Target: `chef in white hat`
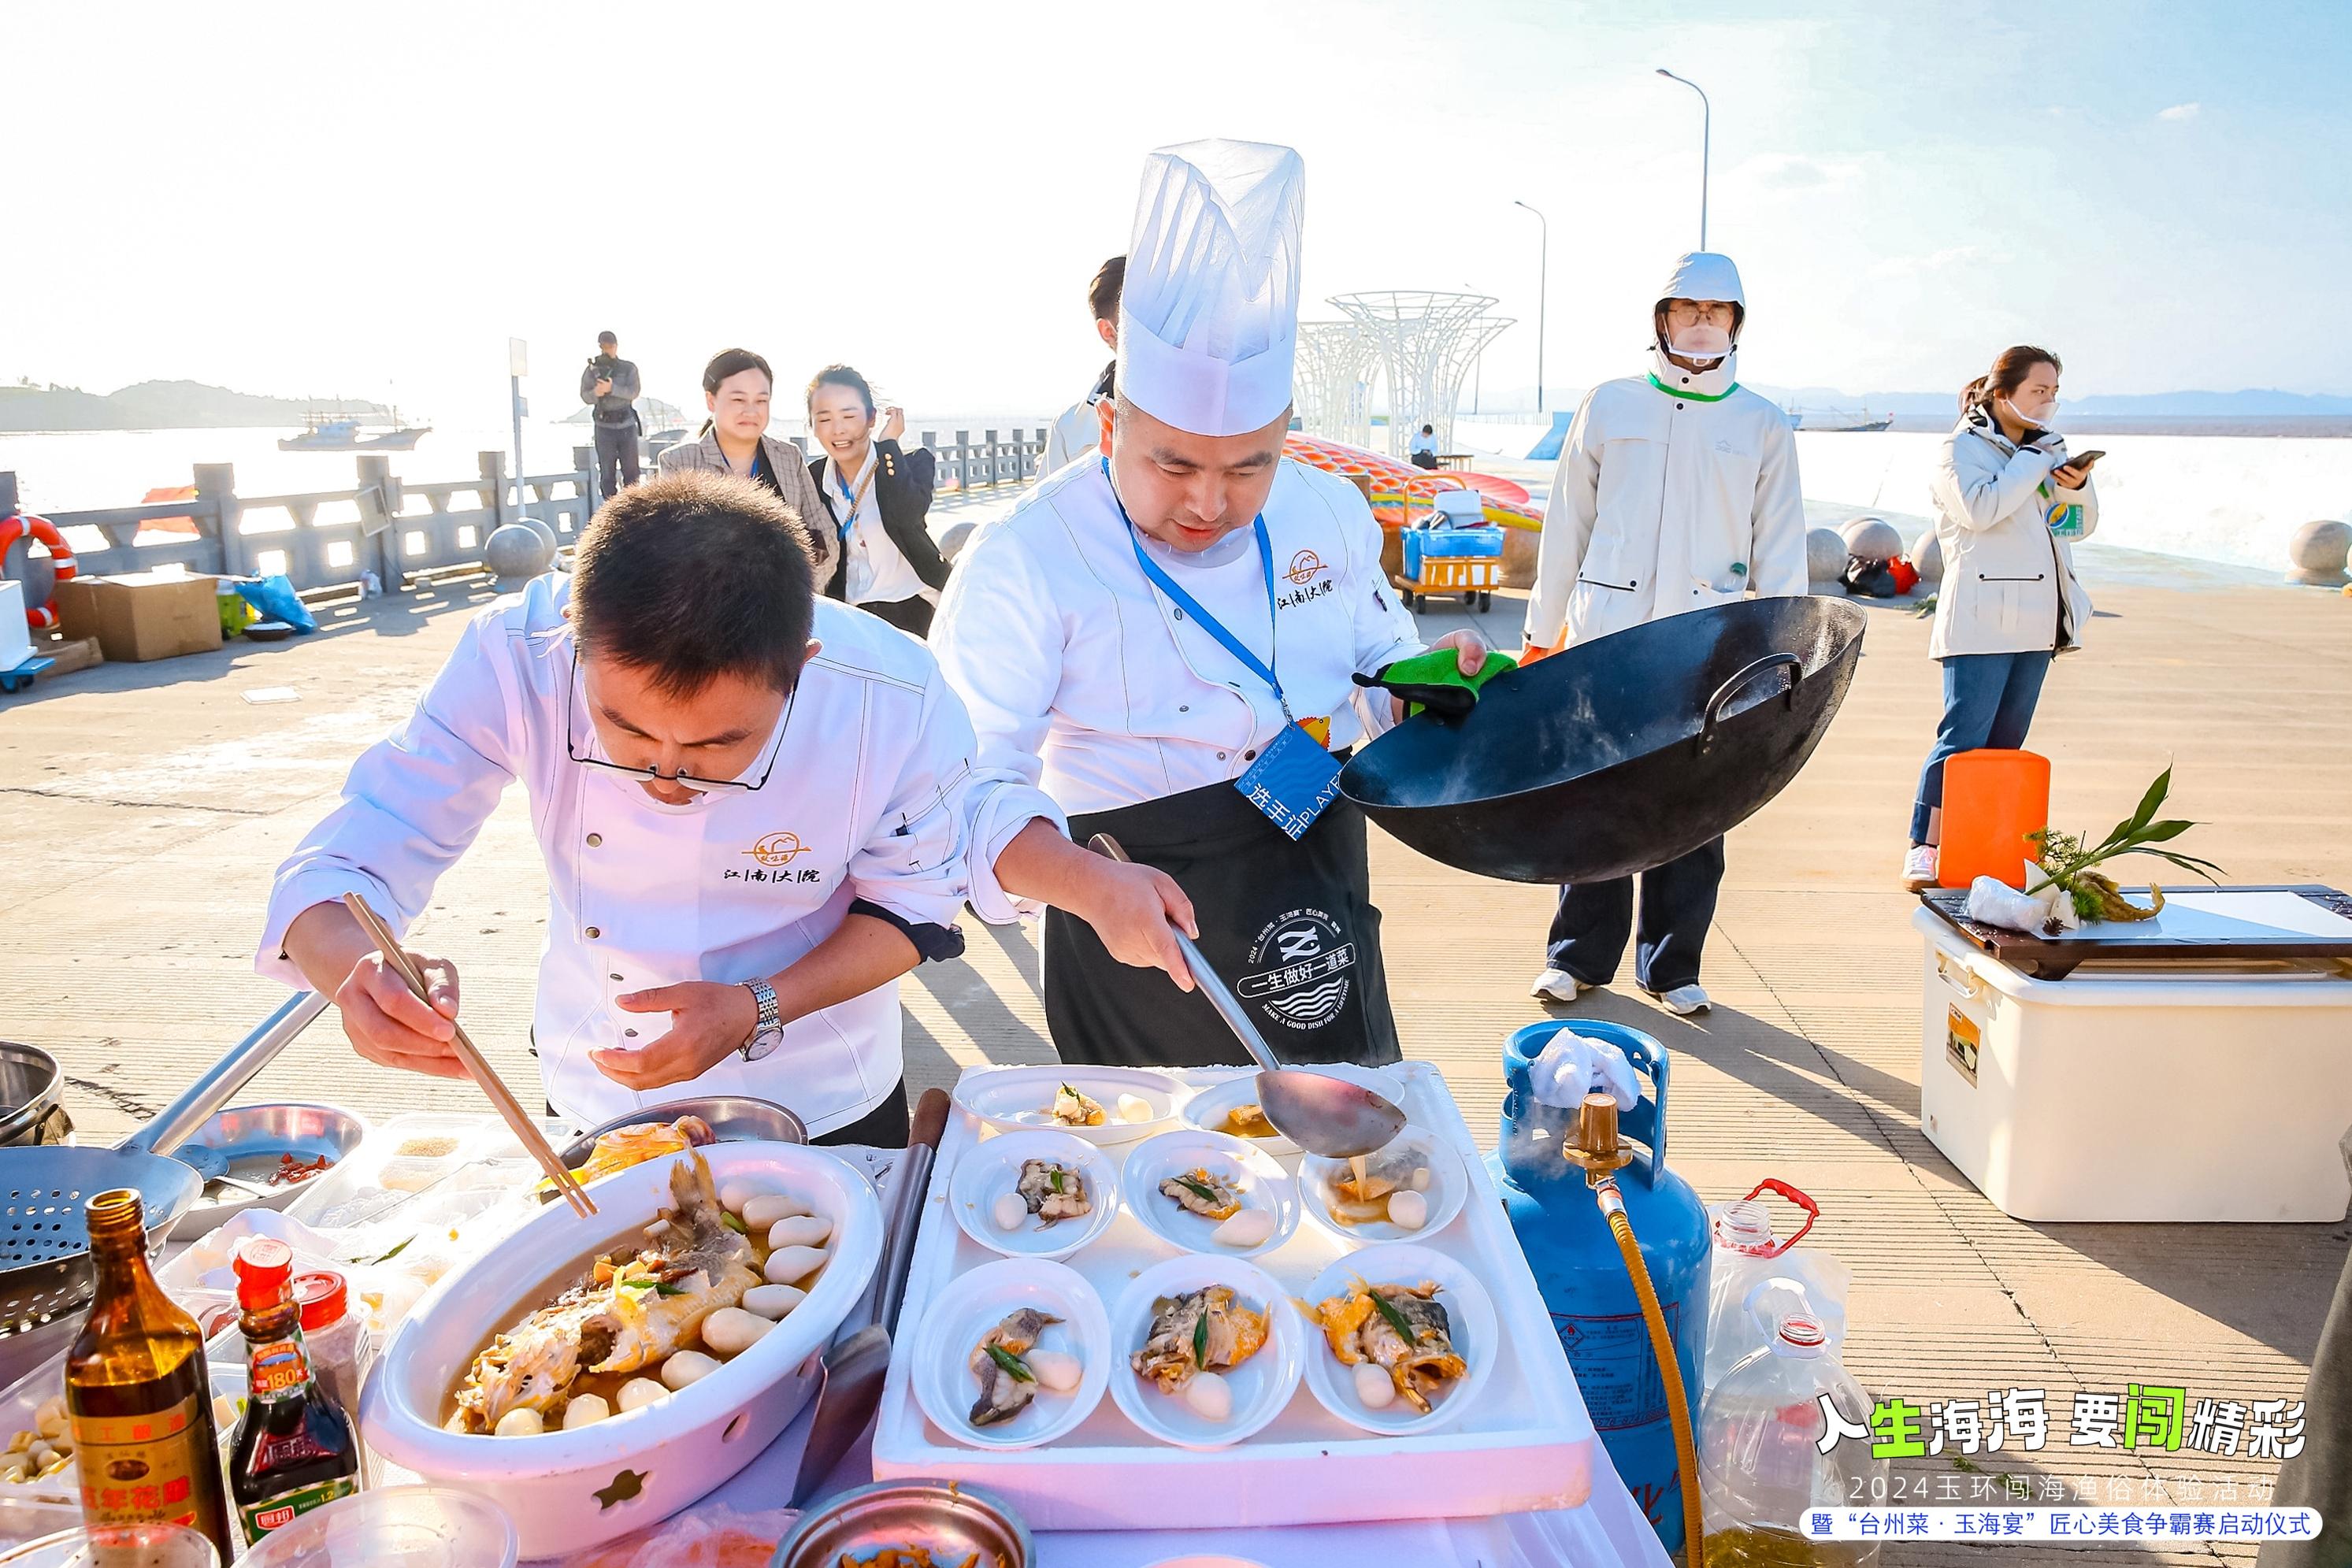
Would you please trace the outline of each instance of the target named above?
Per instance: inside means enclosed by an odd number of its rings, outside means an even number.
[[[1345,479],[1285,460],[1297,329],[1304,165],[1286,147],[1210,140],[1153,152],[1145,171],[1122,295],[1114,394],[1099,407],[1107,456],[1057,472],[1010,515],[981,530],[960,560],[932,636],[943,672],[973,714],[983,773],[1041,788],[1066,812],[1068,837],[1030,822],[994,861],[997,888],[1045,904],[1044,983],[1049,1029],[1064,1060],[1150,1065],[1241,1061],[1242,1049],[1195,989],[1172,944],[1132,942],[1134,924],[1061,895],[1090,836],[1107,832],[1162,879],[1153,886],[1286,1060],[1380,1063],[1399,1058],[1369,885],[1365,821],[1336,790],[1343,754],[1392,720],[1391,699],[1360,684],[1423,646],[1380,569],[1381,533],[1361,494]],[[1468,632],[1450,637],[1466,674],[1483,667],[1485,645]],[[983,820],[974,837],[985,853],[998,832]]]
[[[1701,251],[1682,256],[1653,302],[1648,372],[1605,382],[1587,394],[1562,447],[1548,505],[1522,663],[1636,625],[1735,601],[1747,594],[1801,596],[1808,591],[1804,517],[1794,437],[1783,410],[1737,382],[1737,344],[1748,315],[1739,275],[1729,256]],[[1721,838],[1641,876],[1636,983],[1678,1014],[1698,1013],[1711,1004],[1699,980],[1701,951],[1725,864]],[[1563,1001],[1612,978],[1635,925],[1633,878],[1563,888],[1533,995]]]

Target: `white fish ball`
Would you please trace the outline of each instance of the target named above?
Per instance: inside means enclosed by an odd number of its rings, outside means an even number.
[[[810,1214],[806,1202],[789,1195],[763,1192],[750,1197],[740,1214],[748,1227],[755,1230],[766,1230],[782,1219]]]
[[[740,1304],[746,1310],[771,1321],[781,1320],[805,1300],[806,1292],[793,1286],[771,1283],[752,1287],[745,1291]]]
[[[824,1249],[803,1246],[789,1246],[772,1251],[766,1264],[766,1279],[773,1284],[799,1284],[824,1265],[828,1258]]]
[[[791,1246],[823,1247],[832,1233],[832,1222],[824,1217],[803,1214],[777,1221],[768,1231],[767,1241],[772,1249]]]
[[[1397,1397],[1393,1380],[1385,1370],[1374,1364],[1365,1362],[1357,1364],[1351,1370],[1354,1391],[1359,1401],[1366,1409],[1378,1410],[1390,1406]]]
[[[1276,1228],[1276,1217],[1274,1212],[1263,1208],[1244,1207],[1217,1226],[1212,1239],[1221,1245],[1239,1249],[1253,1248],[1261,1245],[1272,1237]]]
[[[1009,1191],[999,1195],[992,1206],[991,1217],[997,1228],[1003,1231],[1011,1232],[1018,1229],[1029,1214],[1024,1200],[1015,1192]]]
[[[668,1396],[670,1390],[656,1380],[645,1377],[633,1377],[622,1385],[614,1398],[620,1412],[627,1413],[659,1402]]]
[[[508,1411],[499,1418],[494,1429],[494,1436],[505,1437],[541,1435],[545,1430],[544,1418],[540,1411],[527,1406],[520,1406]]]
[[[1432,1185],[1432,1172],[1429,1166],[1422,1166],[1415,1169],[1412,1174],[1410,1185],[1415,1191],[1427,1192]]]
[[[569,1430],[584,1427],[607,1418],[612,1415],[611,1406],[603,1396],[592,1393],[573,1397],[568,1404],[562,1422],[562,1429]]]
[[[1083,1376],[1083,1364],[1078,1357],[1068,1353],[1040,1348],[1032,1350],[1024,1359],[1042,1387],[1056,1393],[1067,1393],[1076,1388]]]
[[[1129,1124],[1147,1124],[1156,1119],[1150,1102],[1136,1094],[1129,1092],[1120,1094],[1116,1101],[1116,1108],[1120,1120]]]
[[[1185,1386],[1183,1396],[1189,1407],[1203,1419],[1214,1423],[1223,1423],[1230,1420],[1233,1409],[1233,1392],[1225,1378],[1214,1372],[1202,1371],[1197,1373]]]
[[[710,1351],[720,1357],[731,1357],[747,1349],[776,1326],[772,1321],[739,1307],[720,1308],[704,1319],[700,1330],[702,1339]]]
[[[1407,1229],[1418,1229],[1427,1223],[1429,1209],[1428,1199],[1423,1192],[1407,1188],[1391,1194],[1388,1201],[1388,1214],[1391,1221]]]
[[[688,1350],[674,1353],[665,1360],[660,1369],[660,1379],[665,1385],[674,1391],[681,1389],[718,1370],[721,1364],[715,1357],[702,1353]]]

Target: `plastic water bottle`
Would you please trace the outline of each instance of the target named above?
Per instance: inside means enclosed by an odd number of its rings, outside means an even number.
[[[1709,1211],[1712,1260],[1703,1379],[1710,1391],[1738,1363],[1773,1342],[1780,1320],[1793,1314],[1810,1318],[1822,1329],[1829,1350],[1834,1354],[1845,1336],[1845,1304],[1852,1271],[1827,1252],[1797,1247],[1819,1216],[1819,1207],[1807,1195],[1786,1183],[1768,1177],[1744,1199],[1712,1207]],[[1776,1237],[1770,1212],[1758,1198],[1769,1189],[1793,1203],[1806,1215],[1802,1226],[1784,1241]]]
[[[1811,1511],[1884,1506],[1888,1462],[1872,1458],[1868,1438],[1843,1438],[1824,1456],[1817,1445],[1826,1427],[1821,1399],[1825,1396],[1845,1424],[1867,1427],[1872,1401],[1831,1352],[1820,1324],[1800,1314],[1782,1319],[1773,1341],[1733,1367],[1704,1402],[1697,1434],[1706,1560],[1712,1568],[1859,1568],[1876,1561],[1878,1542],[1811,1541],[1803,1534],[1804,1517]]]

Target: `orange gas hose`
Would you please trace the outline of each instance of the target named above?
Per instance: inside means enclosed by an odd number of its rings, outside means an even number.
[[[1618,1246],[1639,1300],[1652,1345],[1662,1372],[1682,1490],[1687,1568],[1705,1568],[1696,1441],[1678,1359],[1661,1307],[1613,1176],[1604,1176],[1593,1184],[1596,1197]]]

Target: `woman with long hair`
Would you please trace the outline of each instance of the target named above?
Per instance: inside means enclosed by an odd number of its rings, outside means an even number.
[[[806,389],[809,428],[821,454],[808,464],[808,474],[823,497],[840,548],[840,564],[824,591],[919,637],[926,636],[950,570],[929,533],[927,513],[934,492],[935,457],[928,449],[902,450],[904,412],[894,406],[883,411],[877,436],[875,397],[866,378],[848,365],[835,363],[820,371]]]
[[[2022,747],[2052,658],[2080,647],[2092,610],[2074,569],[2069,543],[2095,530],[2098,510],[2089,475],[2100,453],[2069,459],[2063,439],[2053,428],[2062,365],[2056,354],[2030,344],[2004,349],[1988,373],[1972,381],[1961,394],[1961,419],[1945,443],[1931,486],[1943,571],[1929,652],[1943,666],[1944,712],[1918,783],[1902,880],[1912,892],[1936,885],[1945,758],[1960,751]]]
[[[828,525],[828,511],[795,446],[767,434],[774,381],[769,362],[752,350],[734,347],[716,354],[706,366],[701,381],[709,415],[697,441],[665,449],[656,462],[660,473],[697,470],[730,474],[765,486],[791,507],[807,535],[817,583],[824,584],[838,571],[840,555],[837,535]]]

